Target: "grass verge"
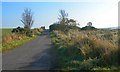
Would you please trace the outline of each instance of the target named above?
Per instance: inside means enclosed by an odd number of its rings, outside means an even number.
[[[58,60],[57,65],[57,69],[64,70],[62,71],[77,70],[120,70],[120,66],[117,64],[115,63],[118,63],[117,54],[116,54],[118,50],[117,51],[117,46],[114,47],[114,44],[113,44],[107,40],[98,39],[98,38],[92,35],[90,36],[89,34],[89,37],[85,37],[86,35],[84,37],[84,33],[80,33],[80,32],[77,33],[71,32],[72,34],[65,35],[65,34],[61,32],[62,33],[60,33],[56,36],[54,32],[52,33],[51,34],[52,42],[54,46],[54,49],[58,59],[56,60]]]
[[[1,45],[0,48],[0,52],[5,52],[11,50],[24,44],[36,38],[36,36],[30,37],[25,36],[20,40],[14,40],[9,43],[1,44],[0,45]]]

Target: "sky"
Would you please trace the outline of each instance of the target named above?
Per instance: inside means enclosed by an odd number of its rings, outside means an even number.
[[[58,18],[59,10],[63,9],[64,10],[69,14],[68,18],[70,18],[74,19],[80,24],[79,27],[81,27],[85,26],[88,22],[92,22],[94,27],[99,28],[118,27],[118,1],[112,2],[114,1],[108,2],[97,2],[97,1],[91,2],[2,2],[2,27],[5,28],[12,28],[20,26],[22,27],[24,26],[21,21],[20,21],[22,17],[22,13],[23,13],[25,8],[30,8],[32,10],[34,17],[35,22],[34,20],[33,28],[44,26],[47,28],[49,28],[49,25],[53,24],[54,22],[58,21]]]

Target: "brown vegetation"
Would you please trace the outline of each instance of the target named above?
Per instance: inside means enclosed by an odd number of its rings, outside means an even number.
[[[117,42],[116,44],[114,40],[113,42],[113,40],[115,36],[116,35],[112,35],[105,32],[101,33],[100,33],[99,29],[98,31],[81,31],[73,30],[69,30],[67,33],[67,34],[61,31],[57,31],[58,33],[57,38],[55,42],[54,41],[52,42],[56,43],[56,49],[58,46],[58,49],[63,49],[63,51],[62,52],[58,50],[58,52],[62,53],[67,56],[63,56],[63,58],[60,55],[61,59],[60,57],[61,61],[61,64],[66,66],[65,68],[69,67],[70,65],[71,67],[70,63],[66,65],[66,61],[65,59],[68,58],[68,62],[72,59],[72,61],[76,60],[76,61],[80,62],[78,68],[79,69],[90,69],[96,67],[105,67],[118,66],[118,54],[119,52]],[[83,59],[82,63],[79,58],[81,58],[78,56],[82,56],[82,61]],[[72,66],[72,68],[77,68],[73,66],[74,65],[76,64],[73,64]],[[101,35],[106,35],[109,37],[103,36]],[[71,59],[69,59],[70,56]],[[62,62],[62,60],[62,58],[63,60]],[[65,50],[67,51],[64,51]],[[79,59],[76,59],[77,58]],[[64,61],[65,60],[65,63]]]

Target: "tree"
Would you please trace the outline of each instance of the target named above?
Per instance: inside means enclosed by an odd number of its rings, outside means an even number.
[[[56,30],[60,30],[66,33],[71,29],[78,29],[79,31],[80,28],[76,26],[80,24],[76,23],[76,20],[72,19],[68,19],[68,13],[65,12],[65,10],[60,10],[59,13],[60,13],[58,18],[59,20],[59,21],[49,26],[50,27],[50,31]]]
[[[67,21],[68,25],[75,26],[79,25],[80,24],[75,22],[77,21],[73,19],[70,19]]]
[[[88,22],[87,24],[88,26],[92,26],[92,22]]]
[[[65,25],[68,19],[67,16],[68,18],[68,13],[65,12],[65,10],[60,10],[59,18],[58,18],[60,22],[60,24],[64,24]]]
[[[86,26],[81,28],[81,30],[96,30],[96,28],[92,26],[92,22],[88,22]]]
[[[22,20],[20,21],[24,24],[24,28],[26,28],[30,29],[32,26],[34,22],[33,17],[33,13],[32,15],[31,9],[27,9],[29,8],[25,9],[22,15]]]
[[[59,19],[59,23],[60,25],[59,26],[61,27],[61,31],[67,32],[65,31],[67,31],[67,27],[68,23],[67,24],[68,19],[67,16],[68,18],[68,13],[65,12],[65,10],[60,10],[59,13],[60,13],[58,19]]]

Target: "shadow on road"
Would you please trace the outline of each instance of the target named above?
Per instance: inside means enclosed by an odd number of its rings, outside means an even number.
[[[45,69],[45,70],[48,69],[52,68],[52,62],[51,58],[52,60],[51,56],[52,58],[50,51],[51,48],[47,49],[46,49],[42,52],[38,54],[32,58],[34,61],[30,63],[26,66],[19,68],[21,70],[37,70],[35,69],[40,70],[42,69],[42,70]]]

